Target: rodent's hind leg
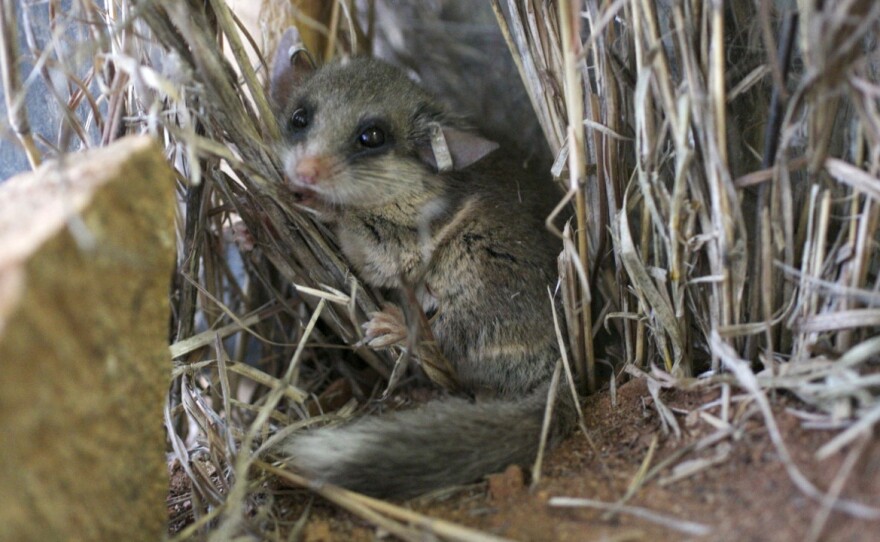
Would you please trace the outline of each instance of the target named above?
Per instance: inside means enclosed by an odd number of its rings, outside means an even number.
[[[374,348],[383,348],[397,346],[408,349],[420,365],[430,379],[443,388],[449,390],[457,390],[460,386],[455,369],[438,346],[426,321],[422,324],[426,327],[418,333],[410,329],[407,323],[405,315],[399,306],[391,304],[385,304],[381,310],[370,314],[370,320],[363,324],[365,335],[359,344]],[[414,332],[416,336],[421,335],[422,339],[416,344],[409,334]]]
[[[405,346],[408,333],[406,319],[400,307],[393,304],[385,304],[381,310],[370,314],[370,320],[363,324],[364,337],[360,343],[373,348],[384,348],[392,346]]]

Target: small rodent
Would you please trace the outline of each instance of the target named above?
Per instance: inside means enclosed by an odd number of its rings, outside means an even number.
[[[561,244],[545,228],[544,217],[558,196],[549,179],[526,172],[517,159],[473,132],[397,68],[376,59],[355,58],[314,69],[303,56],[290,53],[293,37],[288,33],[280,44],[270,82],[270,92],[283,133],[283,165],[288,186],[335,231],[342,250],[364,282],[399,294],[406,284],[424,284],[418,297],[440,350],[455,369],[461,391],[471,397],[443,399],[385,416],[369,416],[341,427],[323,428],[296,434],[280,446],[292,465],[317,479],[376,496],[407,498],[444,486],[470,483],[510,465],[533,462],[539,443],[549,382],[560,355],[548,291],[556,282],[556,258]],[[570,431],[574,419],[570,399],[560,401],[550,435],[553,442]]]

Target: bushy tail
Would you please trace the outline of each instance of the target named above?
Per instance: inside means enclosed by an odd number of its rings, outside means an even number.
[[[330,483],[378,497],[407,498],[446,486],[471,483],[490,473],[501,471],[511,464],[530,464],[537,455],[548,389],[544,386],[519,401],[497,400],[474,403],[460,399],[447,399],[433,402],[413,410],[394,413],[386,416],[368,417],[346,426],[320,429],[292,437],[281,446],[282,453],[290,458],[290,464],[319,481]],[[551,444],[569,432],[574,423],[574,409],[570,398],[560,398],[555,407],[550,436]]]

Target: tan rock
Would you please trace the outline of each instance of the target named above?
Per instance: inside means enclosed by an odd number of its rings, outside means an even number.
[[[38,170],[0,183],[0,458],[0,540],[158,540],[164,531],[166,482],[163,404],[169,379],[170,357],[168,349],[169,285],[174,259],[174,177],[159,149],[149,138],[127,138],[109,147],[67,156],[62,163],[49,163]]]

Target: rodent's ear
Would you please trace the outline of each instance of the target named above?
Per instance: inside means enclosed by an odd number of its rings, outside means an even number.
[[[431,127],[431,142],[429,146],[419,148],[419,156],[424,162],[440,171],[461,170],[480,160],[490,153],[497,149],[499,145],[474,133],[433,123]]]
[[[277,106],[283,106],[291,92],[315,71],[315,65],[311,56],[303,46],[298,31],[294,26],[286,30],[281,39],[276,50],[272,66],[270,81],[270,96]]]

